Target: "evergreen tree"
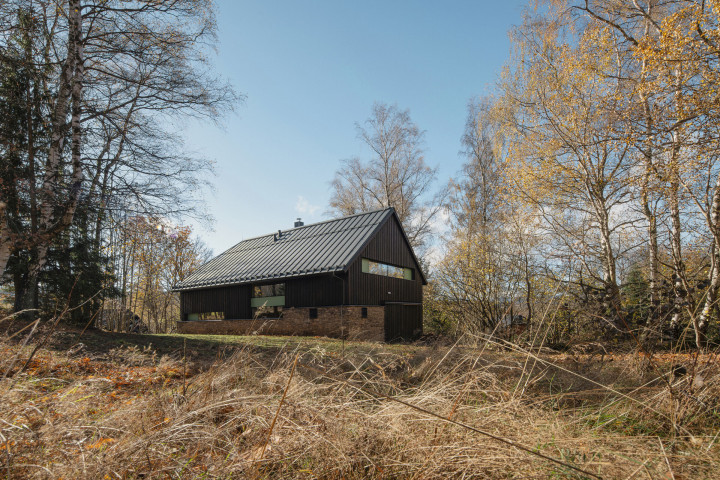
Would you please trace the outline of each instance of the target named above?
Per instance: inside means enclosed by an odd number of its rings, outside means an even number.
[[[621,289],[626,315],[627,322],[629,326],[645,324],[651,312],[652,306],[650,299],[650,285],[640,265],[636,263],[632,265],[628,272],[624,283]]]
[[[33,60],[34,38],[39,34],[35,18],[27,11],[20,9],[17,13],[15,30],[6,43],[0,46],[0,201],[4,208],[0,220],[4,222],[3,236],[9,239],[9,251],[2,254],[9,256],[7,275],[12,277],[15,289],[14,305],[16,310],[29,307],[36,308],[38,304],[36,283],[28,279],[28,264],[33,261],[36,251],[30,241],[37,233],[38,208],[37,203],[37,177],[38,165],[47,150],[49,136],[42,106],[52,98],[52,92],[47,89],[46,78],[50,67],[39,65]]]
[[[110,259],[95,242],[91,223],[96,216],[92,203],[85,196],[79,203],[71,228],[58,237],[48,252],[48,262],[40,278],[43,294],[42,310],[48,315],[52,315],[57,307],[67,305],[70,309],[66,321],[74,324],[83,325],[96,317],[105,299],[117,296],[117,291],[114,287],[114,277],[111,272]]]

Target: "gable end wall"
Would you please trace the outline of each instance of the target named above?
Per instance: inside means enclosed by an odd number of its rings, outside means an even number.
[[[400,229],[398,222],[393,216],[384,224],[348,269],[348,275],[349,305],[383,305],[388,302],[422,303],[422,278],[417,265]],[[364,273],[362,271],[362,257],[397,266],[413,268],[415,272],[414,280],[400,279]]]

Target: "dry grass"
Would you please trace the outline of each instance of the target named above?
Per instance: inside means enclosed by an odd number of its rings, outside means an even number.
[[[467,428],[433,417],[427,411],[513,442],[603,478],[689,479],[714,478],[720,466],[720,371],[715,355],[644,358],[633,355],[538,355],[491,345],[404,348],[375,346],[334,351],[311,339],[275,348],[236,344],[234,351],[207,369],[130,345],[101,355],[77,349],[66,352],[42,349],[24,372],[17,373],[20,361],[0,384],[0,478],[126,479],[139,478],[593,478],[570,468],[554,463]],[[26,359],[30,347],[0,343],[0,368],[7,369],[15,353]],[[671,365],[685,364],[686,375],[673,375]]]

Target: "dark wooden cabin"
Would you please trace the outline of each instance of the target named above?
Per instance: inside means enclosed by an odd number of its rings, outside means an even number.
[[[390,341],[415,338],[422,333],[422,288],[427,282],[394,209],[390,208],[308,225],[297,222],[294,228],[243,241],[202,266],[173,289],[180,292],[181,314],[177,329],[183,333],[307,335]]]

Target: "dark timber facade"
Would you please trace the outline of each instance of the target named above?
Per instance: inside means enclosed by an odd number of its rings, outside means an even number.
[[[201,267],[187,279],[174,287],[180,292],[181,314],[178,330],[185,333],[315,335],[387,341],[415,338],[422,333],[422,289],[426,280],[394,210],[386,209],[295,228],[241,242]]]

